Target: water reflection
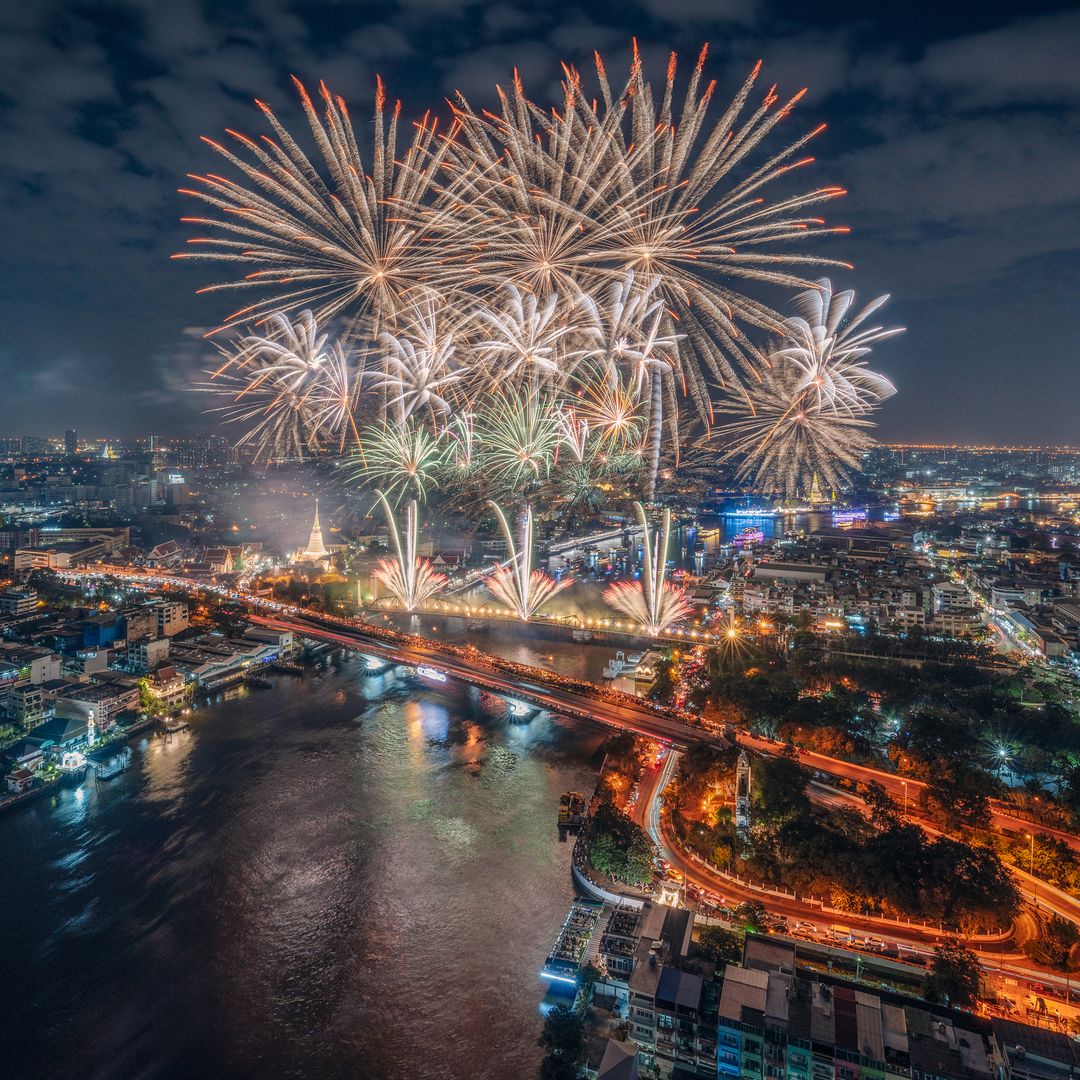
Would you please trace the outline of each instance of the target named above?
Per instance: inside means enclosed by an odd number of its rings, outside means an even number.
[[[392,675],[365,678],[352,660],[319,678],[281,679],[277,688],[198,710],[188,731],[138,741],[130,770],[114,780],[67,791],[0,818],[6,865],[0,907],[8,964],[1,991],[5,1074],[21,1077],[372,1077],[497,1078],[528,1076],[535,1070],[539,967],[570,901],[569,845],[559,845],[553,820],[559,792],[588,785],[600,733],[539,714],[528,724],[507,724],[505,700],[457,687],[440,694]]]

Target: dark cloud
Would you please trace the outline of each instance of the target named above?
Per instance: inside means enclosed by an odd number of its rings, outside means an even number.
[[[537,100],[556,95],[562,59],[589,70],[593,48],[603,49],[612,72],[624,68],[636,35],[649,70],[661,74],[670,48],[679,49],[688,68],[706,38],[718,95],[733,92],[759,56],[783,91],[811,90],[785,128],[793,136],[824,119],[830,128],[815,141],[814,182],[845,184],[851,195],[828,212],[854,230],[831,251],[857,263],[851,280],[866,297],[890,290],[894,318],[909,325],[909,334],[883,348],[878,360],[902,386],[882,417],[885,435],[1078,440],[1074,401],[1080,399],[1074,307],[1080,258],[1080,67],[1080,13],[1052,3],[1001,15],[991,5],[957,16],[948,8],[926,16],[906,8],[868,20],[861,5],[838,3],[819,11],[785,0],[602,0],[585,4],[408,0],[391,5],[327,0],[238,0],[228,5],[182,0],[150,5],[141,0],[39,0],[0,11],[1,113],[0,196],[7,211],[1,257],[5,428],[13,432],[61,429],[70,423],[125,433],[201,425],[202,399],[178,391],[205,362],[207,347],[188,326],[220,317],[222,300],[193,294],[207,280],[206,268],[167,259],[186,238],[176,219],[188,209],[176,192],[186,173],[211,167],[212,156],[197,138],[226,128],[261,129],[252,97],[269,101],[288,124],[299,119],[289,75],[330,82],[363,115],[379,70],[413,116],[458,88],[483,105],[518,66]]]

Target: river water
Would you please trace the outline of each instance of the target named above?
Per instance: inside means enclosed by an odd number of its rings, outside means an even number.
[[[18,1078],[280,1077],[514,1080],[535,1075],[543,985],[536,975],[571,902],[570,844],[559,843],[555,823],[558,795],[566,789],[591,790],[602,732],[541,714],[526,725],[507,723],[504,701],[465,687],[431,688],[395,674],[365,680],[351,658],[321,676],[281,677],[274,688],[201,708],[186,733],[135,740],[132,767],[120,778],[66,791],[0,817],[2,974],[0,981],[0,1075]],[[556,667],[585,670],[589,650],[563,649]]]

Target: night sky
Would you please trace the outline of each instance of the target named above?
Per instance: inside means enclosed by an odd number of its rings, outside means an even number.
[[[290,73],[316,85],[321,77],[348,100],[359,130],[379,71],[413,117],[459,87],[476,106],[493,104],[493,87],[518,65],[534,100],[557,101],[560,59],[587,66],[593,48],[602,50],[610,73],[625,73],[632,34],[640,41],[651,70],[661,73],[668,49],[679,50],[686,69],[706,39],[720,100],[734,91],[757,58],[765,59],[764,83],[811,90],[785,130],[793,135],[824,120],[830,127],[814,144],[813,183],[844,185],[851,194],[824,212],[854,233],[819,244],[819,249],[856,263],[855,272],[833,278],[866,298],[890,291],[889,321],[908,326],[908,334],[879,348],[875,363],[901,387],[880,415],[882,438],[1080,443],[1080,9],[1064,3],[898,5],[870,20],[866,3],[799,4],[764,0],[631,0],[581,5],[420,0],[381,4],[167,0],[77,4],[37,0],[3,4],[0,169],[5,224],[1,244],[0,435],[50,433],[74,425],[88,435],[209,430],[204,396],[181,392],[203,365],[201,330],[231,310],[229,296],[195,296],[215,267],[168,260],[189,234],[177,219],[196,208],[176,193],[186,173],[223,167],[199,139],[230,126],[261,133],[256,95],[300,134]]]

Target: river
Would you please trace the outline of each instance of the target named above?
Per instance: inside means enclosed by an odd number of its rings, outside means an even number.
[[[0,1073],[18,1079],[278,1077],[513,1080],[535,1075],[543,985],[536,975],[571,902],[570,844],[559,843],[554,818],[561,791],[592,788],[602,732],[541,714],[525,725],[507,723],[502,701],[468,688],[433,689],[394,674],[366,681],[352,658],[320,676],[279,677],[276,687],[202,707],[185,733],[136,739],[131,769],[116,780],[85,784],[1,816],[3,971],[0,987]],[[585,651],[563,647],[557,666],[580,668]]]

